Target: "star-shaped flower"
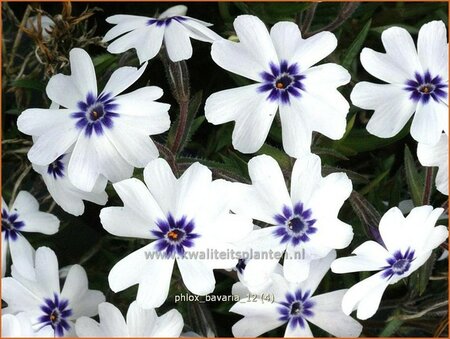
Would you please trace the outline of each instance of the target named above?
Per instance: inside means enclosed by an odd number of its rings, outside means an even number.
[[[289,283],[281,274],[272,273],[272,284],[260,293],[253,295],[239,282],[234,285],[232,293],[241,297],[241,301],[235,304],[229,311],[245,316],[232,327],[233,336],[238,337],[255,337],[286,324],[285,337],[293,337],[297,338],[314,337],[308,324],[311,323],[337,337],[359,337],[363,327],[355,320],[349,316],[344,314],[341,308],[342,297],[347,290],[340,290],[318,295],[313,295],[329,268],[331,263],[336,257],[336,253],[333,249],[325,258],[314,261],[314,269],[308,279],[302,283]]]
[[[448,132],[448,49],[446,28],[443,21],[432,21],[422,26],[419,32],[417,44],[417,49],[411,36],[404,28],[396,27],[389,28],[383,32],[381,37],[386,53],[380,53],[368,48],[364,48],[361,54],[361,63],[369,73],[388,84],[379,84],[368,82],[361,82],[356,85],[351,94],[352,103],[361,108],[375,111],[367,125],[367,129],[371,134],[384,138],[394,137],[405,126],[415,112],[411,127],[411,134],[414,139],[421,143],[433,145],[439,141],[442,131]]]
[[[25,271],[17,269],[13,265],[12,277],[2,278],[2,299],[9,305],[1,311],[5,314],[14,314],[22,312],[30,319],[34,331],[53,330],[54,336],[61,337],[65,336],[73,337],[75,332],[74,321],[81,316],[96,316],[98,305],[106,300],[102,292],[88,289],[88,282],[85,270],[79,265],[73,265],[70,269],[65,280],[64,288],[60,289],[60,279],[58,269],[58,261],[54,252],[46,247],[40,247],[36,251],[34,268]]]
[[[261,258],[250,258],[246,263],[243,280],[248,282],[252,286],[263,286],[263,282],[267,280],[267,273],[273,272],[282,254],[285,253],[283,269],[286,279],[293,282],[300,282],[308,278],[311,261],[325,257],[332,249],[339,249],[347,247],[353,238],[353,228],[337,218],[340,208],[351,193],[352,185],[346,174],[342,173],[333,173],[324,178],[321,174],[321,159],[315,155],[304,156],[296,161],[292,173],[289,193],[281,170],[277,162],[272,158],[266,155],[261,155],[250,160],[248,166],[252,185],[234,183],[236,191],[236,201],[232,208],[235,213],[249,217],[267,224],[267,227],[252,231],[247,240],[254,252],[259,254]],[[279,254],[279,257],[263,257],[262,253],[271,251]]]
[[[249,218],[230,213],[230,201],[233,197],[231,183],[221,180],[212,181],[211,171],[206,167],[198,163],[191,165],[179,179],[175,177],[166,161],[162,159],[156,159],[148,164],[144,171],[145,184],[137,179],[128,179],[113,185],[125,205],[122,207],[110,207],[102,209],[100,218],[104,228],[110,233],[118,236],[154,240],[119,261],[111,270],[108,278],[111,289],[117,293],[135,284],[139,284],[136,300],[140,306],[147,309],[160,306],[167,298],[174,265],[176,261],[184,283],[188,290],[199,295],[205,295],[212,292],[215,287],[214,268],[230,269],[237,264],[237,259],[227,254],[227,250],[236,249],[234,243],[243,239],[251,230],[253,226]],[[221,256],[214,256],[214,251],[220,252]]]
[[[115,15],[107,18],[107,22],[117,25],[107,32],[103,40],[107,42],[116,39],[108,47],[108,51],[115,54],[122,53],[130,49],[135,48],[139,59],[141,63],[149,60],[155,57],[161,48],[163,42],[170,59],[175,62],[191,58],[193,52],[190,38],[211,43],[222,38],[207,27],[213,25],[206,22],[186,16],[187,7],[183,5],[177,5],[168,9],[155,18],[131,15]]]
[[[146,64],[139,69],[132,67],[121,67],[113,73],[101,93],[98,93],[95,70],[90,56],[82,49],[75,48],[70,52],[71,76],[57,74],[51,78],[46,89],[48,97],[63,109],[26,109],[19,117],[17,122],[19,130],[36,138],[28,154],[29,160],[36,165],[47,166],[53,163],[61,156],[68,153],[69,149],[73,148],[67,167],[67,175],[72,184],[79,189],[89,192],[93,190],[100,176],[104,176],[110,181],[115,182],[128,178],[132,175],[134,167],[144,167],[149,161],[158,157],[158,150],[149,136],[166,131],[170,125],[170,119],[168,113],[169,105],[153,101],[163,96],[162,89],[152,86],[144,87],[127,94],[120,94],[139,79],[145,70]]]
[[[346,116],[349,110],[349,104],[336,88],[350,82],[350,75],[344,68],[336,64],[330,63],[312,67],[331,53],[337,46],[336,36],[329,32],[322,32],[306,39],[302,38],[298,25],[291,22],[280,22],[273,26],[269,33],[263,22],[255,16],[241,15],[233,23],[240,42],[238,43],[227,40],[213,42],[211,55],[214,61],[222,68],[257,82],[247,86],[226,90],[212,94],[205,103],[205,114],[208,121],[216,125],[236,121],[232,137],[234,148],[244,153],[252,153],[258,151],[264,144],[277,111],[279,111],[281,120],[283,147],[286,153],[293,157],[297,157],[310,151],[312,131],[317,131],[332,139],[339,139],[343,136],[346,126]]]
[[[353,251],[354,256],[340,258],[334,261],[331,266],[332,271],[336,273],[344,273],[364,271],[378,271],[377,273],[351,287],[345,295],[342,302],[342,308],[346,314],[350,314],[353,310],[357,309],[357,316],[360,320],[372,317],[377,311],[383,294],[388,285],[393,284],[410,275],[426,262],[434,249],[448,238],[448,229],[444,226],[435,226],[436,222],[443,211],[442,207],[434,209],[430,206],[420,206],[412,209],[406,219],[397,207],[391,208],[381,219],[379,229],[384,246],[374,241],[367,241]]]

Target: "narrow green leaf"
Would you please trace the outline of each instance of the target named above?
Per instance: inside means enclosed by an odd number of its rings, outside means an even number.
[[[277,148],[267,144],[264,144],[261,149],[257,152],[258,155],[265,154],[270,156],[274,158],[279,164],[281,168],[286,170],[290,168],[291,166],[291,160],[289,156],[287,155],[281,150]]]
[[[377,210],[364,196],[357,192],[353,191],[350,196],[349,201],[355,213],[360,220],[363,226],[366,236],[381,242],[381,238],[379,234],[378,228],[381,218],[381,214]]]
[[[422,199],[424,186],[423,177],[419,173],[416,166],[414,159],[408,147],[409,146],[405,146],[404,159],[404,164],[406,179],[411,197],[415,206],[420,206],[422,203]]]
[[[19,79],[14,81],[13,80],[12,86],[14,87],[28,89],[36,90],[41,92],[45,92],[46,84],[41,81],[34,79]]]
[[[372,20],[370,19],[364,26],[350,46],[344,55],[341,64],[344,68],[349,69],[353,62],[357,57],[361,50],[366,40],[368,33],[370,29]]]
[[[390,172],[390,169],[384,171],[372,180],[369,184],[362,188],[359,192],[361,195],[365,195],[372,191],[374,188],[378,187],[382,180],[385,179]]]

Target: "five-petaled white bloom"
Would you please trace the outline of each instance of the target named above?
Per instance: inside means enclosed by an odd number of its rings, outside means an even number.
[[[110,44],[107,49],[111,53],[122,53],[130,49],[135,48],[139,59],[141,63],[149,60],[155,57],[161,48],[163,41],[169,57],[174,62],[191,58],[193,52],[190,38],[211,43],[222,38],[207,27],[213,25],[187,16],[186,17],[187,7],[182,5],[178,5],[168,9],[156,18],[130,15],[115,15],[108,18],[106,22],[117,25],[107,32],[103,40],[110,41],[118,37],[120,37]]]
[[[448,152],[448,135],[443,132],[439,141],[436,145],[429,145],[421,143],[418,143],[417,150],[417,155],[420,162],[423,166],[428,166],[432,167],[437,166],[438,170],[436,177],[436,186],[437,190],[443,194],[448,195],[448,175],[449,177],[448,168],[449,155]]]
[[[236,265],[237,261],[225,253],[234,248],[233,242],[241,241],[251,230],[253,225],[250,219],[230,213],[230,201],[233,197],[231,184],[223,180],[212,181],[212,173],[208,168],[198,163],[191,165],[179,179],[175,177],[166,161],[162,159],[156,159],[148,164],[144,170],[145,183],[133,178],[114,184],[115,190],[124,203],[124,207],[112,207],[101,209],[100,218],[105,229],[113,235],[154,240],[147,245],[125,257],[114,266],[109,275],[109,283],[112,290],[116,292],[123,290],[135,284],[139,284],[136,300],[140,306],[147,309],[160,306],[167,298],[173,267],[176,259],[184,284],[193,294],[204,295],[212,292],[215,287],[214,269],[229,269]],[[210,254],[216,251],[221,256]]]
[[[419,32],[417,44],[417,50],[411,36],[404,28],[396,27],[389,28],[383,32],[381,37],[386,53],[380,53],[368,48],[364,48],[361,54],[361,63],[370,74],[389,84],[378,84],[367,82],[361,82],[356,85],[351,94],[352,103],[361,108],[375,111],[367,125],[367,129],[371,134],[384,138],[394,137],[404,126],[415,112],[411,127],[411,134],[414,139],[421,143],[433,145],[438,142],[443,130],[448,134],[448,53],[447,34],[445,24],[441,21],[432,21],[422,26]]]
[[[281,117],[283,148],[289,156],[297,157],[310,151],[312,131],[317,131],[332,139],[339,139],[344,135],[349,104],[336,88],[350,82],[350,75],[343,67],[332,63],[311,67],[329,55],[337,46],[336,36],[329,32],[322,32],[303,40],[297,24],[290,22],[280,22],[273,26],[269,34],[263,22],[255,16],[241,15],[233,22],[240,43],[223,40],[214,42],[212,46],[212,58],[222,68],[257,82],[251,85],[222,91],[213,94],[206,100],[205,113],[207,120],[216,125],[235,120],[235,126],[232,137],[234,147],[244,153],[253,153],[260,149],[266,139],[273,120],[278,109]]]
[[[82,317],[78,319],[75,326],[78,337],[175,337],[179,337],[183,328],[184,324],[182,316],[177,310],[173,309],[169,311],[160,317],[158,317],[154,309],[143,309],[138,306],[136,300],[130,304],[125,320],[118,308],[111,304],[106,302],[99,305],[99,322],[87,317]]]
[[[22,337],[54,337],[54,333],[53,329],[47,326],[43,328],[39,331],[34,331],[32,327],[31,319],[27,317],[25,313],[18,313],[17,315],[7,314],[2,314],[1,325],[1,337],[4,338],[9,337],[13,338]]]
[[[255,337],[286,324],[285,337],[313,337],[312,333],[308,324],[309,322],[337,337],[359,337],[363,327],[355,320],[349,316],[344,314],[341,308],[341,304],[345,289],[314,296],[314,293],[330,267],[331,262],[336,258],[336,253],[333,249],[325,258],[314,261],[314,269],[311,273],[309,279],[301,283],[290,283],[283,276],[276,273],[272,274],[272,284],[260,294],[253,295],[239,282],[234,285],[232,293],[241,296],[241,301],[235,304],[229,311],[245,316],[232,327],[233,336],[238,337]]]
[[[81,316],[95,316],[98,312],[98,304],[106,300],[102,292],[88,289],[88,282],[85,270],[79,265],[73,265],[67,275],[64,286],[61,291],[58,267],[58,261],[54,252],[46,247],[41,247],[36,250],[34,268],[19,271],[14,265],[12,269],[12,277],[2,278],[2,299],[9,305],[1,311],[5,314],[14,314],[24,312],[26,316],[30,318],[34,331],[40,331],[45,328],[54,330],[54,336],[75,336],[74,321]]]
[[[70,52],[71,76],[57,74],[50,79],[46,90],[49,98],[64,108],[60,109],[28,109],[19,116],[17,123],[21,132],[37,137],[28,154],[28,158],[32,163],[42,166],[48,166],[74,146],[67,168],[68,178],[75,187],[85,191],[92,191],[101,174],[113,183],[130,177],[134,167],[144,167],[149,161],[158,157],[158,150],[149,136],[166,131],[170,125],[170,119],[168,113],[169,105],[153,101],[162,96],[163,92],[159,87],[152,86],[144,87],[127,94],[119,95],[136,81],[138,80],[146,68],[146,64],[139,69],[132,67],[121,67],[114,72],[101,93],[97,94],[97,84],[94,66],[90,57],[84,50],[76,48]]]
[[[22,232],[36,232],[49,235],[54,234],[58,231],[60,222],[57,217],[49,213],[39,211],[39,203],[31,194],[25,191],[20,191],[10,209],[2,198],[1,214],[2,224],[2,240],[1,244],[2,250],[2,276],[4,276],[7,266],[7,259],[8,249],[11,254],[12,263],[19,269],[25,268],[33,266],[34,249],[22,234]]]
[[[235,183],[236,199],[232,208],[233,212],[267,223],[268,227],[253,231],[247,239],[254,252],[263,253],[270,251],[281,254],[285,253],[283,269],[286,279],[293,282],[301,282],[308,278],[311,261],[325,257],[332,249],[339,249],[347,247],[353,238],[353,231],[351,226],[341,221],[337,217],[339,211],[344,202],[350,195],[352,188],[352,183],[345,173],[333,173],[325,177],[321,176],[321,159],[317,156],[311,154],[298,159],[295,163],[292,173],[290,195],[287,189],[283,174],[277,162],[272,158],[266,155],[257,156],[250,160],[248,166],[252,185]],[[274,270],[279,260],[276,256],[265,258],[261,254],[260,259],[254,258],[247,261],[243,275],[248,287],[261,285],[267,278],[267,273]]]
[[[382,217],[379,227],[380,233],[384,246],[374,241],[367,241],[353,251],[354,256],[340,258],[334,261],[331,266],[332,271],[336,273],[344,273],[364,271],[380,271],[375,274],[351,287],[345,295],[342,302],[342,308],[346,314],[350,314],[353,310],[357,309],[357,318],[366,320],[375,314],[379,306],[383,294],[388,285],[393,284],[408,276],[426,262],[434,249],[447,239],[449,230],[444,226],[435,226],[436,222],[443,211],[442,207],[434,209],[430,206],[421,206],[412,209],[406,219],[397,207],[392,208]]]
[[[60,156],[47,166],[43,166],[32,164],[34,170],[41,175],[44,182],[49,192],[56,203],[66,212],[76,216],[82,215],[84,212],[84,200],[90,201],[103,206],[107,201],[108,198],[105,189],[107,182],[106,178],[100,175],[91,192],[83,191],[75,187],[68,178],[67,173],[68,164],[71,154],[72,153],[66,153]]]

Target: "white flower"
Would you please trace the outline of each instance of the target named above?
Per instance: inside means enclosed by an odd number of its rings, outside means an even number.
[[[434,166],[438,167],[438,171],[436,177],[436,186],[439,191],[443,194],[448,195],[448,163],[449,159],[448,150],[448,136],[444,133],[442,133],[440,139],[436,145],[429,145],[421,143],[418,143],[417,151],[417,155],[420,162],[423,166]]]
[[[383,294],[388,285],[393,284],[408,276],[425,263],[434,249],[447,239],[449,230],[444,226],[435,226],[436,222],[443,211],[442,207],[435,209],[431,206],[423,206],[412,209],[406,219],[397,207],[391,208],[382,218],[379,226],[380,234],[385,246],[373,241],[367,241],[353,251],[354,256],[340,258],[331,264],[332,271],[336,273],[343,273],[365,271],[380,271],[375,274],[351,287],[343,298],[342,307],[346,314],[350,314],[353,310],[357,309],[357,318],[366,320],[375,314],[379,306]]]
[[[244,153],[253,153],[260,149],[266,139],[277,110],[280,112],[283,147],[288,155],[297,157],[310,150],[312,131],[317,131],[334,140],[341,138],[345,131],[349,104],[336,88],[348,83],[350,79],[349,73],[339,65],[330,63],[311,67],[331,53],[337,46],[336,36],[329,32],[322,32],[306,39],[302,38],[298,26],[291,22],[280,22],[273,26],[269,34],[263,22],[254,16],[241,15],[234,22],[234,27],[239,38],[239,43],[226,40],[217,41],[212,44],[212,58],[222,68],[257,82],[251,85],[222,91],[212,94],[205,103],[205,114],[208,121],[216,125],[232,121],[236,122],[232,137],[234,147]]]
[[[212,181],[211,171],[206,167],[198,163],[191,165],[179,179],[175,178],[167,162],[161,158],[148,163],[144,171],[145,183],[133,178],[114,184],[115,190],[124,203],[124,207],[112,207],[101,209],[100,218],[104,228],[113,235],[154,240],[142,248],[128,255],[114,266],[109,275],[109,283],[112,290],[116,292],[123,290],[135,284],[139,284],[136,300],[142,308],[151,308],[160,306],[167,298],[173,267],[176,259],[184,284],[194,294],[205,295],[214,291],[215,283],[213,268],[230,269],[238,262],[225,253],[235,247],[231,244],[244,238],[252,229],[251,220],[230,213],[231,184],[223,180]],[[220,251],[221,256],[206,256],[214,250]]]
[[[20,191],[10,209],[2,197],[2,209],[1,213],[2,223],[2,240],[1,244],[2,250],[2,276],[4,276],[7,266],[7,258],[8,252],[10,252],[12,261],[15,266],[19,268],[33,267],[33,260],[34,250],[28,241],[22,234],[22,232],[36,232],[49,235],[54,234],[58,231],[60,222],[57,217],[49,213],[39,211],[39,203],[31,194],[25,191]]]
[[[415,112],[411,127],[411,136],[419,142],[432,145],[437,143],[443,130],[448,134],[448,49],[446,28],[443,21],[432,21],[422,26],[419,32],[417,44],[417,50],[411,36],[405,29],[398,27],[393,27],[384,31],[381,37],[386,53],[380,53],[368,48],[364,48],[361,54],[361,63],[370,74],[389,84],[378,84],[367,82],[361,82],[356,85],[351,94],[351,99],[353,104],[364,109],[375,111],[367,125],[367,129],[371,134],[384,138],[393,137],[403,128]]]
[[[36,165],[47,166],[74,146],[67,168],[68,178],[75,187],[88,192],[92,191],[101,174],[114,183],[132,176],[133,167],[143,167],[151,160],[158,157],[158,150],[149,136],[166,131],[170,125],[170,119],[168,113],[169,105],[153,101],[163,96],[162,89],[153,86],[141,88],[127,94],[119,95],[139,78],[145,70],[146,64],[139,69],[131,67],[121,67],[114,72],[101,93],[97,95],[97,82],[92,60],[84,50],[76,48],[70,52],[71,76],[57,74],[50,79],[47,88],[47,96],[65,109],[28,109],[20,115],[17,122],[19,130],[34,137],[38,137],[28,153],[29,160]]]
[[[84,200],[90,201],[103,206],[107,201],[108,198],[105,189],[107,182],[106,178],[104,176],[100,176],[93,188],[92,192],[85,192],[75,187],[68,178],[67,171],[69,161],[71,154],[64,153],[47,166],[41,166],[34,164],[32,164],[34,170],[40,174],[49,192],[56,203],[66,212],[76,216],[82,215],[84,212]]]
[[[339,249],[347,247],[353,238],[353,231],[351,226],[341,221],[337,217],[340,208],[351,193],[352,185],[346,174],[342,173],[333,173],[324,178],[321,175],[321,159],[315,155],[311,155],[300,158],[296,161],[292,173],[290,195],[287,189],[281,169],[274,159],[265,155],[260,155],[250,160],[248,166],[252,185],[236,184],[237,198],[232,210],[236,213],[267,223],[268,227],[253,231],[247,240],[254,251],[260,253],[261,259],[250,259],[246,264],[244,275],[244,280],[255,286],[267,279],[265,275],[274,270],[280,258],[263,258],[262,254],[271,251],[281,254],[286,251],[284,261],[283,269],[286,279],[293,282],[300,282],[306,279],[309,274],[311,261],[325,257],[332,249]]]
[[[99,313],[100,323],[88,317],[82,317],[77,320],[76,325],[76,332],[79,337],[173,337],[179,337],[183,328],[184,324],[181,314],[177,310],[173,309],[169,311],[160,317],[158,317],[154,309],[149,309],[145,310],[139,307],[135,301],[130,304],[125,320],[118,308],[111,304],[106,302],[99,305]]]
[[[26,274],[13,266],[12,277],[2,278],[2,298],[9,306],[3,309],[3,313],[15,314],[23,311],[26,316],[30,318],[34,331],[39,331],[45,328],[54,330],[55,336],[74,336],[74,321],[81,316],[96,316],[98,304],[106,300],[102,292],[88,289],[88,282],[85,270],[79,265],[73,265],[69,272],[61,291],[60,286],[60,281],[58,273],[58,261],[54,252],[46,247],[41,247],[36,250],[34,269]]]
[[[341,303],[345,290],[340,290],[314,296],[314,293],[322,279],[330,268],[330,264],[336,257],[336,252],[332,251],[324,258],[314,262],[314,268],[308,280],[300,284],[290,283],[280,275],[275,273],[272,276],[273,284],[262,293],[253,296],[241,283],[234,284],[232,293],[241,296],[241,301],[235,304],[229,311],[245,316],[232,327],[233,336],[238,337],[255,337],[288,323],[284,337],[313,337],[312,333],[308,324],[309,322],[337,337],[359,337],[363,327],[355,320],[342,312]]]
[[[168,9],[157,18],[129,15],[115,15],[107,18],[106,22],[117,25],[107,32],[103,40],[107,42],[119,37],[108,46],[107,50],[112,54],[122,53],[130,49],[135,48],[140,62],[142,63],[155,57],[161,48],[163,41],[169,57],[174,62],[191,58],[192,54],[192,46],[189,38],[211,43],[222,38],[207,27],[213,25],[187,16],[186,17],[187,7],[182,5],[178,5]]]
[[[1,336],[2,338],[9,337],[54,337],[54,332],[52,328],[48,326],[43,328],[39,331],[34,331],[32,327],[31,319],[27,317],[25,313],[20,313],[16,315],[8,314],[2,314],[2,320],[1,327],[2,331]]]

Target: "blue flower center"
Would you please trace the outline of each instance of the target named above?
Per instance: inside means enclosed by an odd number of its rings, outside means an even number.
[[[1,216],[2,220],[1,224],[2,226],[2,232],[4,235],[6,240],[10,240],[15,241],[20,233],[20,231],[25,225],[24,221],[19,220],[19,215],[16,213],[11,213],[10,215],[6,209],[2,209]]]
[[[44,304],[41,305],[40,308],[43,313],[38,319],[40,324],[44,327],[49,325],[53,328],[55,332],[55,336],[61,337],[70,329],[70,325],[67,320],[73,313],[72,309],[68,308],[69,301],[65,299],[60,299],[58,295],[55,292],[53,299],[47,298],[44,299]]]
[[[259,92],[268,92],[267,100],[272,101],[278,101],[283,104],[290,104],[291,97],[297,97],[298,99],[301,95],[301,91],[304,91],[304,85],[301,81],[305,79],[305,75],[300,74],[299,66],[295,63],[289,65],[288,62],[283,60],[279,65],[272,63],[269,64],[270,72],[264,72],[260,73],[262,84],[258,89]]]
[[[411,92],[410,99],[416,102],[426,103],[431,99],[437,102],[446,98],[447,94],[445,90],[448,86],[442,79],[440,76],[434,76],[434,78],[428,70],[423,75],[419,73],[415,73],[414,79],[408,80],[404,89],[409,92]]]
[[[301,289],[297,289],[294,293],[287,293],[283,302],[279,302],[280,307],[278,307],[278,311],[280,315],[279,319],[280,321],[289,322],[289,326],[293,329],[298,326],[304,329],[305,325],[305,319],[314,315],[312,311],[314,304],[310,299],[310,291],[303,292]]]
[[[96,135],[102,135],[105,128],[109,129],[113,128],[113,119],[121,116],[116,111],[118,107],[111,93],[102,93],[96,98],[89,92],[84,102],[78,102],[78,106],[79,112],[72,113],[71,117],[77,120],[76,127],[84,131],[85,135],[89,138],[94,131]]]
[[[156,245],[157,250],[165,253],[168,258],[174,255],[184,256],[186,249],[194,246],[194,239],[200,237],[200,235],[193,232],[195,228],[195,225],[193,220],[188,221],[186,215],[177,220],[169,213],[166,220],[159,220],[156,224],[159,230],[152,230],[151,233],[158,238]]]
[[[295,246],[299,245],[300,243],[309,241],[312,234],[316,233],[317,229],[314,225],[317,219],[313,219],[311,209],[305,209],[302,202],[295,204],[294,209],[284,205],[282,213],[275,215],[274,219],[278,225],[275,229],[273,234],[277,237],[281,237],[280,242],[285,243],[291,242]]]
[[[59,156],[55,161],[48,165],[47,169],[47,173],[52,176],[55,180],[59,178],[63,178],[64,176],[65,165],[64,165],[63,161],[62,161],[65,155],[64,153],[63,155]]]
[[[169,26],[172,21],[176,21],[180,22],[188,20],[184,17],[180,16],[174,16],[172,17],[165,18],[159,19],[150,19],[147,21],[147,25],[150,26],[155,24],[158,27],[165,26]]]
[[[408,248],[403,254],[401,251],[396,251],[392,257],[386,260],[388,264],[387,266],[383,267],[383,278],[390,278],[395,275],[399,276],[404,274],[408,272],[410,268],[412,260],[415,260],[414,255],[415,255],[415,251]]]

